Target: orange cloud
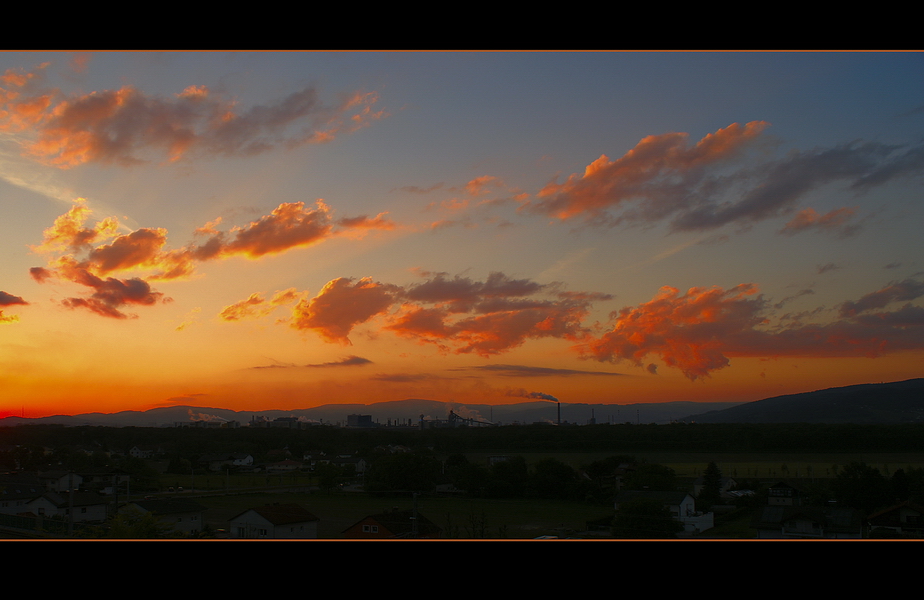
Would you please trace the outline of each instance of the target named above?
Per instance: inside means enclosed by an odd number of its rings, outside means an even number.
[[[217,219],[196,230],[196,234],[209,236],[204,242],[172,250],[166,249],[167,231],[161,228],[142,228],[125,235],[116,235],[119,225],[115,218],[105,218],[93,228],[83,227],[91,212],[83,199],[78,199],[70,210],[55,221],[55,225],[44,232],[44,243],[32,249],[46,254],[55,251],[88,252],[82,266],[101,276],[114,271],[143,268],[154,272],[152,279],[173,279],[190,275],[198,262],[241,256],[254,259],[316,244],[332,236],[377,229],[391,229],[397,226],[382,213],[371,219],[364,216],[340,219],[335,226],[331,218],[331,209],[319,199],[314,208],[307,208],[304,202],[282,203],[268,215],[241,227],[234,227],[227,232],[217,230],[222,219]],[[33,275],[38,281],[48,274],[36,270]],[[110,244],[92,246],[110,238],[114,238]]]
[[[256,154],[282,146],[290,148],[304,144],[329,142],[340,135],[352,133],[388,115],[385,111],[372,111],[379,98],[373,93],[355,93],[337,106],[325,106],[319,99],[317,91],[309,87],[293,93],[277,102],[236,112],[236,101],[211,92],[204,86],[188,86],[183,92],[170,97],[148,95],[132,87],[92,92],[84,95],[66,96],[58,90],[35,91],[38,74],[8,70],[0,81],[0,130],[33,130],[37,138],[26,146],[26,152],[51,165],[68,168],[91,162],[126,166],[147,161],[159,155],[170,161],[179,160],[191,152],[209,155],[244,156]],[[78,71],[85,63],[78,54],[73,64]]]
[[[465,186],[466,191],[473,196],[479,196],[488,193],[487,187],[503,188],[504,186],[503,181],[494,176],[489,176],[485,175],[476,178],[469,181]]]
[[[758,315],[763,304],[753,284],[743,284],[726,291],[719,288],[692,288],[681,296],[676,288],[663,287],[653,300],[635,308],[624,308],[618,312],[612,331],[587,345],[591,355],[599,361],[628,360],[642,367],[644,357],[656,353],[667,365],[681,369],[687,377],[694,380],[729,364],[728,358],[721,352],[729,334],[752,329],[765,321]]]
[[[536,339],[548,337],[577,341],[583,338],[588,332],[581,324],[588,311],[586,305],[567,301],[541,303],[528,307],[508,307],[508,310],[494,310],[486,314],[462,319],[452,325],[452,340],[462,345],[455,352],[462,353],[475,353],[485,357],[501,353],[521,345],[528,339]]]
[[[332,227],[330,220],[330,209],[319,199],[316,208],[306,210],[304,202],[286,203],[281,204],[269,214],[243,228],[232,229],[232,239],[223,245],[219,251],[220,256],[243,255],[253,258],[279,253],[292,248],[307,246],[319,242],[330,234]]]
[[[86,200],[78,197],[70,210],[56,219],[54,225],[44,231],[44,240],[41,245],[33,247],[34,251],[43,253],[69,249],[75,251],[83,250],[92,244],[115,236],[118,228],[118,222],[112,218],[105,219],[97,224],[93,229],[82,227],[92,211],[86,206]]]
[[[251,318],[259,318],[267,315],[280,306],[299,300],[304,294],[292,288],[278,292],[267,302],[259,293],[254,293],[247,299],[225,307],[218,316],[224,321],[236,321]]]
[[[69,64],[75,73],[84,73],[91,59],[91,54],[84,52],[80,53],[76,53],[72,56]]]
[[[161,228],[155,229],[142,228],[128,234],[119,236],[110,244],[97,247],[89,253],[88,260],[96,272],[103,274],[113,271],[156,265],[166,242],[167,231]]]
[[[523,204],[526,210],[550,215],[565,220],[579,215],[598,216],[605,210],[636,198],[647,198],[651,204],[659,200],[665,186],[677,185],[672,179],[686,179],[699,180],[703,168],[735,157],[752,144],[769,124],[762,121],[754,121],[742,126],[736,123],[707,135],[691,148],[686,145],[688,134],[675,133],[647,136],[621,158],[611,161],[605,154],[587,166],[583,175],[573,174],[563,183],[550,182],[538,194],[539,202]]]
[[[43,243],[32,248],[35,252],[60,254],[49,259],[47,267],[33,267],[29,273],[39,283],[58,277],[96,290],[89,299],[70,298],[64,302],[69,308],[83,307],[102,315],[123,318],[119,307],[125,304],[151,304],[162,295],[152,290],[145,280],[137,277],[127,280],[102,277],[113,272],[135,270],[147,270],[149,279],[169,280],[191,275],[198,262],[241,256],[254,259],[317,243],[333,235],[394,226],[381,214],[372,220],[366,217],[341,219],[336,230],[330,216],[330,210],[320,199],[312,210],[301,202],[281,204],[269,214],[243,227],[236,227],[227,232],[217,230],[220,218],[197,230],[197,234],[210,236],[203,242],[178,249],[166,249],[167,231],[161,228],[142,228],[125,235],[116,235],[119,223],[113,218],[104,219],[91,229],[84,225],[91,213],[83,199],[78,199],[67,213],[57,218],[53,226],[45,230]],[[222,314],[226,320],[249,315],[244,309],[262,299],[255,295],[248,301],[227,307]],[[278,293],[265,308],[255,312],[260,316],[282,303],[295,301],[299,296],[294,289]],[[101,243],[112,238],[111,244]]]
[[[717,288],[693,288],[681,296],[677,289],[665,286],[651,302],[617,311],[612,331],[580,347],[586,356],[602,361],[628,360],[641,367],[646,356],[657,355],[669,366],[679,369],[693,381],[729,365],[729,357],[761,357],[784,356],[817,357],[875,357],[899,350],[924,349],[924,309],[908,304],[892,312],[871,312],[895,300],[910,300],[924,295],[924,283],[908,280],[842,305],[839,320],[825,324],[794,322],[788,326],[771,327],[764,315],[769,306],[758,293],[754,284],[742,284],[728,290]]]
[[[353,328],[379,315],[387,315],[397,306],[397,311],[389,316],[385,330],[422,343],[435,344],[442,350],[488,356],[504,352],[520,345],[528,339],[551,337],[579,340],[589,334],[581,322],[587,314],[591,300],[610,299],[607,294],[573,294],[556,291],[556,286],[509,278],[502,273],[493,273],[483,282],[457,276],[451,279],[444,273],[438,273],[426,282],[405,287],[375,282],[368,278],[357,281],[343,278],[330,281],[317,296],[311,300],[301,299],[294,310],[291,327],[301,330],[314,330],[327,341],[350,344],[349,335]],[[556,301],[529,298],[537,293],[554,294]],[[247,304],[259,306],[263,300],[252,295]]]
[[[736,123],[705,136],[691,148],[687,143],[687,133],[675,133],[647,136],[620,158],[612,161],[604,154],[586,167],[583,174],[571,174],[564,183],[554,179],[538,193],[535,200],[522,200],[519,211],[546,215],[562,220],[582,217],[589,223],[611,226],[635,222],[652,223],[670,219],[670,229],[678,231],[697,231],[713,229],[732,223],[746,224],[786,214],[808,192],[833,182],[847,181],[854,190],[863,191],[897,178],[919,175],[924,169],[924,153],[919,145],[903,148],[872,142],[857,141],[829,148],[817,148],[810,151],[790,151],[780,160],[762,161],[758,158],[730,171],[718,172],[717,167],[746,158],[746,150],[763,143],[767,122],[753,121],[743,126]],[[809,209],[796,217],[780,232],[789,234],[806,229],[834,230],[842,236],[854,234],[858,227],[847,225],[853,209],[841,209],[819,216]]]
[[[547,337],[562,338],[577,341],[588,335],[588,330],[582,325],[592,301],[610,299],[606,294],[588,295],[557,291],[557,286],[523,279],[512,279],[502,273],[494,272],[483,282],[455,276],[451,279],[444,273],[435,274],[426,282],[406,287],[403,296],[405,302],[399,314],[394,317],[386,328],[400,335],[425,343],[432,343],[444,350],[454,349],[456,353],[472,353],[489,356],[507,351],[523,344],[526,340]],[[558,300],[534,299],[536,294],[554,294]],[[463,312],[471,315],[459,317]]]
[[[855,209],[845,207],[833,210],[823,215],[819,215],[814,209],[810,208],[799,211],[795,217],[787,223],[779,233],[787,235],[791,235],[808,230],[837,231],[844,235],[850,233],[851,229],[847,228],[846,224],[855,214]]]
[[[22,131],[39,122],[47,111],[52,101],[52,94],[35,94],[25,95],[43,79],[44,69],[48,64],[40,65],[34,72],[25,72],[21,70],[8,69],[0,78],[0,99],[0,131]]]
[[[225,321],[235,321],[263,314],[261,310],[265,305],[267,301],[258,293],[254,293],[247,299],[228,306],[223,309],[219,315],[219,318]]]
[[[370,230],[394,230],[398,226],[391,220],[386,218],[387,212],[381,212],[373,218],[370,218],[365,215],[349,218],[342,218],[337,221],[338,226],[345,228],[346,234],[355,237],[360,237]]]
[[[294,309],[292,327],[301,330],[313,330],[328,342],[336,342],[347,345],[351,344],[348,336],[354,327],[367,321],[377,315],[387,312],[394,301],[394,293],[399,289],[395,286],[375,282],[368,278],[360,279],[354,283],[354,279],[338,278],[327,283],[319,294],[310,300],[301,300]]]

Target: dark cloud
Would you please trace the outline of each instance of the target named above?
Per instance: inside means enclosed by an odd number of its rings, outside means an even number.
[[[819,215],[814,209],[809,208],[801,211],[792,219],[784,227],[779,233],[790,236],[800,232],[813,230],[834,232],[839,237],[848,237],[855,234],[858,230],[858,225],[848,225],[848,221],[855,215],[856,209],[842,208],[833,210],[823,215]]]
[[[402,191],[408,193],[422,194],[426,194],[439,189],[443,187],[444,183],[441,182],[426,188],[422,188],[417,186],[406,186],[398,188],[391,190],[392,192],[397,191]]]
[[[860,313],[885,307],[892,302],[904,301],[908,302],[924,296],[924,282],[908,279],[899,282],[895,282],[875,292],[869,293],[855,302],[846,302],[840,306],[840,315],[844,317],[855,316]]]
[[[368,378],[372,380],[393,383],[410,383],[427,380],[436,379],[440,378],[431,374],[390,374],[380,373]]]
[[[15,296],[4,291],[0,291],[0,306],[23,305],[29,304],[19,296]]]
[[[15,296],[4,291],[0,291],[0,307],[19,305],[26,305],[29,304],[20,297]],[[16,315],[9,316],[4,314],[2,310],[0,310],[0,324],[13,323],[19,321],[19,317]]]
[[[638,201],[638,205],[623,217],[632,220],[658,220],[676,211],[686,195],[702,184],[708,168],[716,166],[738,157],[757,142],[768,123],[755,121],[742,126],[736,123],[706,136],[691,147],[688,143],[688,135],[684,133],[671,133],[644,137],[632,150],[612,162],[605,154],[586,167],[583,175],[573,174],[563,183],[551,182],[538,193],[536,201],[525,202],[523,210],[567,219],[582,216],[591,220],[598,218],[613,223],[607,211]]]
[[[426,282],[409,286],[405,291],[404,296],[414,302],[437,303],[448,303],[454,311],[465,312],[473,309],[476,303],[504,298],[528,296],[542,291],[548,287],[526,279],[514,280],[501,273],[495,272],[490,274],[486,281],[480,282],[458,276],[449,279],[446,273],[439,273]]]
[[[773,305],[775,309],[780,309],[787,303],[793,300],[806,295],[811,295],[815,293],[812,289],[803,289],[798,292],[792,296],[787,297]]]
[[[291,363],[277,363],[272,365],[252,367],[250,369],[265,369],[288,368],[322,368],[337,367],[364,366],[369,364],[373,364],[373,361],[359,356],[351,355],[340,360],[323,363],[298,365]]]
[[[901,177],[920,175],[924,170],[924,144],[908,148],[871,142],[856,141],[834,147],[790,152],[782,159],[749,166],[744,162],[746,150],[771,142],[762,134],[768,123],[755,121],[743,126],[735,124],[707,136],[691,148],[686,134],[674,133],[646,137],[622,157],[613,161],[604,155],[588,166],[583,174],[573,174],[563,184],[553,180],[532,199],[521,204],[521,211],[552,216],[562,220],[582,218],[589,224],[610,226],[668,221],[672,231],[705,231],[731,224],[745,225],[791,213],[798,202],[810,191],[834,182],[846,182],[850,191],[861,192]],[[842,236],[853,235],[859,226],[847,224],[854,215],[854,209],[840,208],[821,216],[806,208],[780,232],[790,234],[809,229],[832,231]],[[739,161],[737,169],[729,172],[729,164]]]
[[[778,216],[791,207],[808,192],[818,187],[838,180],[859,181],[865,173],[870,173],[894,151],[896,147],[873,143],[856,142],[829,149],[822,149],[805,152],[791,152],[785,159],[764,165],[756,169],[737,173],[727,181],[748,187],[738,200],[727,201],[724,197],[704,199],[701,205],[688,210],[673,221],[672,227],[676,230],[703,230],[715,228],[733,222],[751,222]],[[922,161],[917,168],[924,166]]]
[[[542,377],[551,376],[555,377],[570,376],[612,376],[621,377],[626,375],[622,373],[595,371],[574,370],[570,369],[535,367],[519,365],[495,364],[460,368],[451,370],[458,371],[471,370],[492,372],[503,376],[514,377]]]
[[[76,281],[82,284],[92,288],[96,291],[88,298],[67,298],[62,301],[62,305],[72,308],[85,308],[99,315],[119,319],[134,317],[121,311],[122,307],[129,305],[152,305],[162,300],[164,294],[152,291],[149,284],[142,279],[134,278],[126,280],[111,278],[99,278],[85,272],[77,277]]]
[[[373,361],[365,358],[353,355],[350,355],[338,361],[334,361],[325,363],[306,365],[312,367],[327,367],[350,366],[363,366],[368,364],[372,364]]]

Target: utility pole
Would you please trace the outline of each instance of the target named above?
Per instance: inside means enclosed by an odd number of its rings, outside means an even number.
[[[68,537],[73,537],[74,521],[74,511],[73,513],[74,504],[73,473],[71,470],[68,474]]]
[[[418,538],[419,534],[418,521],[418,493],[414,491],[413,496],[413,511],[411,519],[412,531],[411,535],[414,539]]]

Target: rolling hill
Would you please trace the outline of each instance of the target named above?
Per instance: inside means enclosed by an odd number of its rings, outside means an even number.
[[[837,424],[841,423],[874,424],[924,423],[924,377],[900,382],[855,385],[774,397],[688,417],[684,420],[700,423],[813,423]]]

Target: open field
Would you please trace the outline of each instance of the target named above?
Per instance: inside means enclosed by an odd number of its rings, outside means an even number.
[[[716,462],[724,476],[742,478],[832,478],[836,476],[836,471],[853,462],[863,462],[888,476],[897,469],[924,468],[924,454],[918,453],[896,454],[892,453],[870,454],[851,453],[847,454],[748,453],[742,453],[624,452],[617,450],[610,452],[578,453],[517,453],[532,464],[546,458],[554,458],[576,468],[613,455],[627,455],[651,463],[661,464],[673,468],[678,477],[699,477],[710,462]],[[465,453],[470,462],[486,462],[491,453]]]

